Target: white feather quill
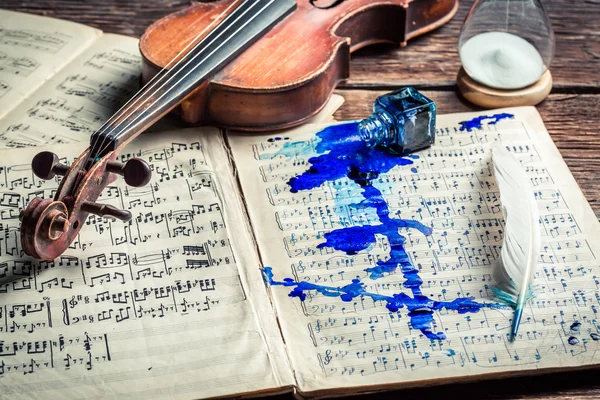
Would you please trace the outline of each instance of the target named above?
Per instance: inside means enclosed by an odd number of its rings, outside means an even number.
[[[510,337],[512,341],[517,333],[525,302],[533,296],[531,286],[540,249],[540,238],[539,215],[531,183],[518,161],[504,148],[496,144],[492,149],[492,155],[496,179],[499,187],[500,195],[505,222],[504,240],[499,258],[493,270],[493,275],[497,284],[493,291],[502,300],[515,308],[515,315],[513,321]]]

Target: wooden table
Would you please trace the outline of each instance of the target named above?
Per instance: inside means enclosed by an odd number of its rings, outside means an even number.
[[[544,3],[551,18],[556,36],[555,58],[551,67],[554,80],[554,88],[549,98],[538,107],[547,128],[595,212],[600,216],[600,171],[600,133],[596,132],[600,119],[600,0],[545,0]],[[351,79],[337,91],[346,98],[346,102],[336,115],[339,120],[364,118],[370,114],[372,101],[379,95],[405,85],[412,85],[436,102],[440,114],[478,109],[461,101],[456,93],[455,80],[460,65],[457,53],[457,43],[460,27],[474,0],[461,1],[458,13],[451,22],[429,34],[411,41],[407,47],[380,45],[362,50],[353,56],[351,68]],[[507,399],[512,398],[545,399],[600,398],[600,369],[582,372],[568,372],[535,377],[515,378],[477,383],[447,385],[424,389],[414,389],[391,393],[360,397],[374,399],[395,398],[446,399]],[[27,0],[3,0],[0,7],[75,21],[96,27],[104,31],[139,37],[148,25],[160,17],[189,5],[191,1],[177,0],[88,0],[84,2]],[[280,396],[282,400],[292,396]]]

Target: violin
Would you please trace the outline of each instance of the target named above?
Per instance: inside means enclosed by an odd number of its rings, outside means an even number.
[[[129,186],[145,186],[151,179],[151,169],[144,160],[133,158],[124,163],[117,162],[117,157],[127,144],[167,113],[175,110],[186,123],[254,131],[270,131],[299,125],[319,112],[325,105],[338,83],[348,78],[350,53],[362,47],[379,42],[392,42],[404,45],[408,40],[438,27],[451,19],[458,7],[458,0],[222,0],[209,3],[199,3],[163,18],[150,26],[140,40],[140,50],[143,56],[142,89],[98,129],[90,138],[90,146],[69,166],[61,164],[57,155],[49,152],[41,152],[32,159],[32,172],[41,179],[52,179],[57,175],[63,177],[54,199],[34,198],[20,214],[22,250],[36,259],[52,260],[61,255],[75,239],[89,214],[129,221],[132,217],[131,212],[96,202],[103,190],[121,175]]]

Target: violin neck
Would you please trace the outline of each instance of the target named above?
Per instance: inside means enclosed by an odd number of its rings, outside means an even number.
[[[92,136],[90,142],[90,155],[92,160],[101,157],[127,143],[179,104],[197,88],[200,83],[218,71],[252,44],[272,27],[296,9],[296,0],[242,0],[239,5],[214,28],[189,50],[170,68],[162,70],[98,130]]]

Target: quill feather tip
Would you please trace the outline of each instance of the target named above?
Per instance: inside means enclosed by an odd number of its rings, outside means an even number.
[[[512,342],[514,341],[517,334],[523,312],[523,308],[519,307],[515,310],[515,313],[512,325],[511,330],[509,341]]]

